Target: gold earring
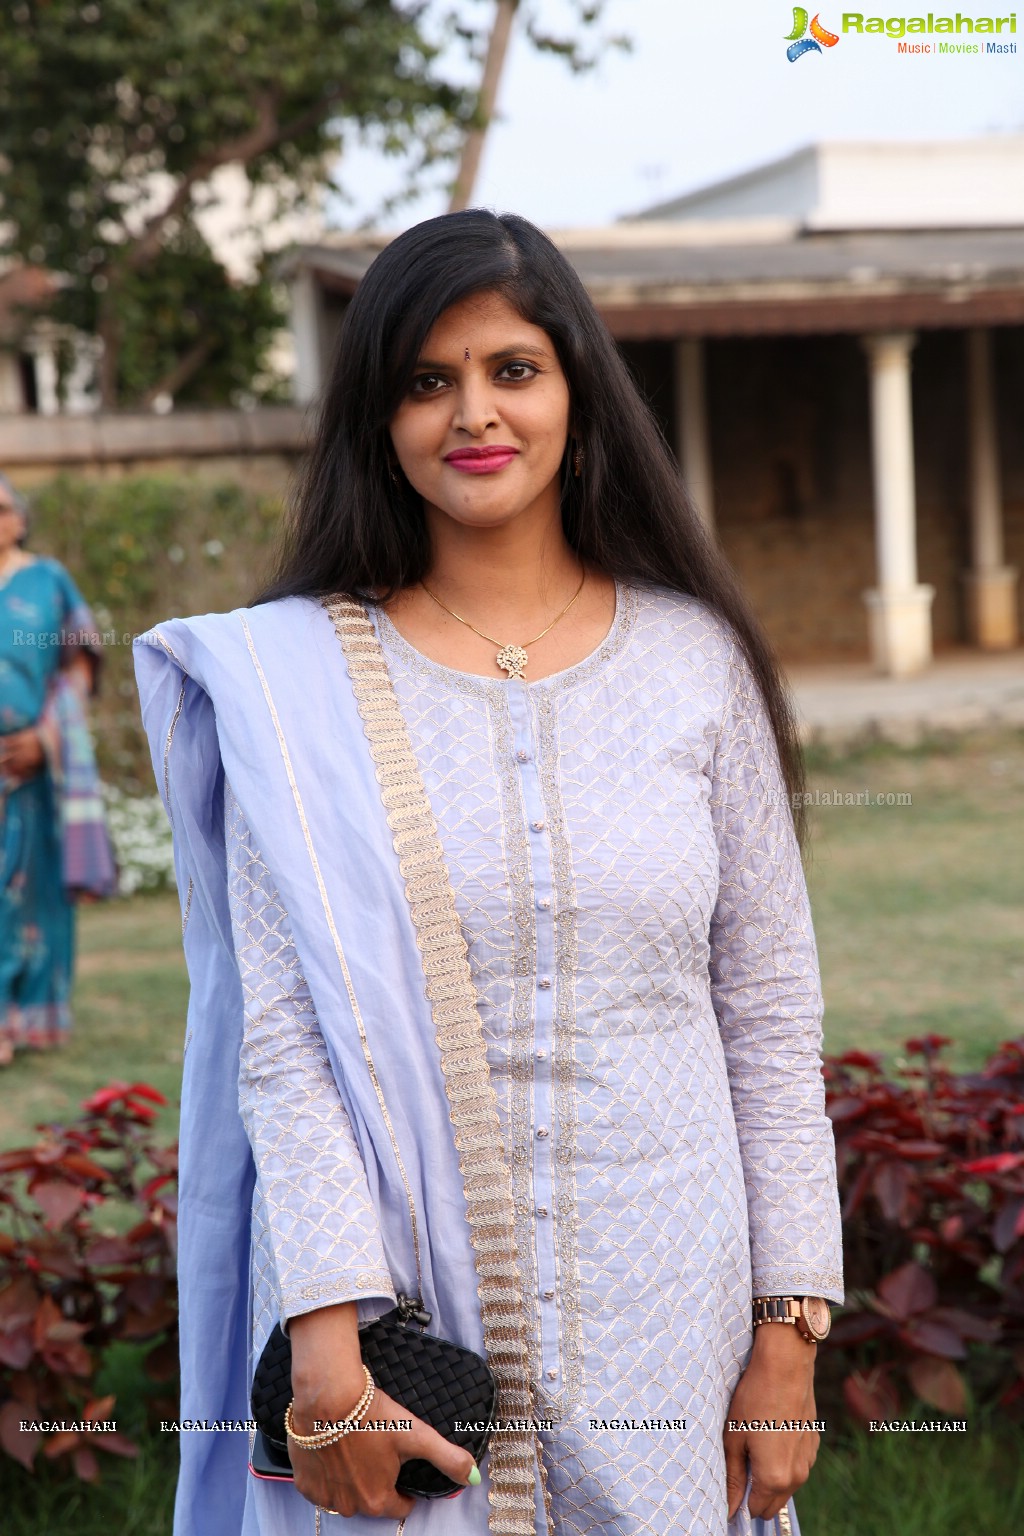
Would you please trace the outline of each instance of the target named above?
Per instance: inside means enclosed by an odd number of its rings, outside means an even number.
[[[578,478],[581,476],[584,459],[583,449],[577,444],[574,451],[573,458],[573,464],[574,476]]]

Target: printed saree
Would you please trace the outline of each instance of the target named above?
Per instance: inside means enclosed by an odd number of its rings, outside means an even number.
[[[0,773],[0,1042],[46,1048],[66,1037],[71,1023],[69,1000],[74,958],[74,901],[81,891],[108,897],[116,890],[116,869],[105,825],[93,750],[79,689],[65,668],[79,650],[100,660],[99,636],[92,616],[67,571],[54,560],[38,558],[14,572],[0,588],[0,736],[34,726],[39,731],[46,755],[46,767],[25,781]]]

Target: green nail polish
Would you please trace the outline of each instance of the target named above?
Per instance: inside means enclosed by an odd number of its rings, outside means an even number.
[[[468,1481],[470,1486],[478,1486],[481,1482],[481,1474],[478,1467],[474,1465],[469,1475]]]

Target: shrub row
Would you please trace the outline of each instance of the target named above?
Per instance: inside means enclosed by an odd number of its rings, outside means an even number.
[[[855,1420],[890,1419],[918,1400],[946,1415],[962,1416],[969,1401],[1019,1415],[1024,1407],[1024,1039],[1004,1043],[979,1073],[954,1074],[941,1061],[948,1040],[932,1035],[905,1043],[910,1063],[887,1078],[878,1057],[857,1051],[826,1059],[827,1101],[835,1132],[843,1217],[847,1301],[820,1356],[823,1399],[841,1396]],[[145,1084],[114,1083],[91,1096],[74,1124],[42,1126],[35,1146],[0,1154],[0,1446],[29,1469],[39,1457],[71,1463],[79,1478],[97,1477],[96,1449],[132,1455],[135,1448],[121,1436],[80,1431],[24,1433],[20,1421],[58,1418],[78,1421],[109,1417],[114,1401],[95,1397],[94,1382],[106,1350],[117,1340],[149,1341],[145,1371],[156,1381],[171,1384],[176,1374],[175,1201],[176,1150],[154,1144],[150,1125],[162,1096]]]
[[[103,778],[131,796],[152,791],[152,770],[140,722],[130,639],[166,617],[229,609],[249,602],[266,576],[281,521],[282,499],[250,491],[236,482],[167,474],[103,480],[65,474],[32,491],[31,549],[55,557],[67,567],[92,609],[104,638],[101,688],[91,710],[100,766]]]

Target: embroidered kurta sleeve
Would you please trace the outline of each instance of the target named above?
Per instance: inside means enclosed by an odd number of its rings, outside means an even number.
[[[720,886],[712,921],[710,969],[713,1001],[724,1045],[747,1193],[754,1294],[816,1294],[840,1303],[843,1298],[841,1239],[832,1127],[825,1111],[821,1059],[823,1011],[815,943],[806,885],[771,726],[754,679],[735,642],[731,642],[725,709],[715,755],[711,806],[720,858]]]
[[[234,943],[244,1001],[244,1031],[240,1057],[239,1105],[257,1167],[258,1205],[267,1226],[281,1316],[285,1319],[345,1300],[395,1299],[377,1221],[355,1136],[337,1087],[310,993],[293,942],[287,913],[230,786],[225,785],[225,823],[229,892]]]

